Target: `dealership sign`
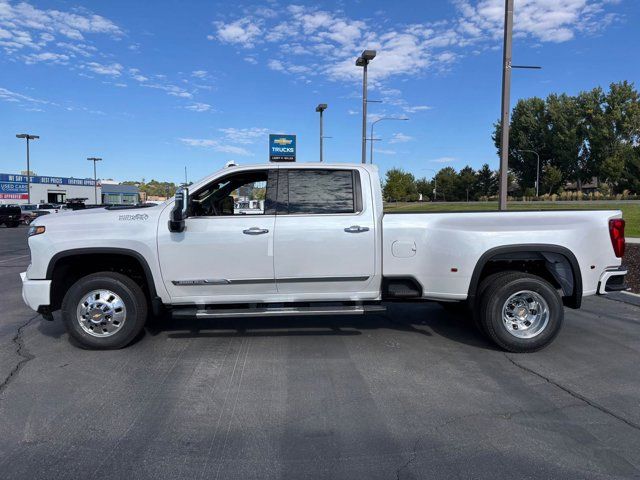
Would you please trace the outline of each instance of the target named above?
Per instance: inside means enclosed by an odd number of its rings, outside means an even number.
[[[286,161],[295,162],[296,158],[296,135],[276,134],[269,134],[269,161]]]
[[[34,184],[64,185],[87,186],[93,187],[95,183],[93,179],[83,179],[59,177],[35,176],[30,176],[30,182]],[[0,184],[24,184],[26,193],[27,175],[5,174],[0,174]]]

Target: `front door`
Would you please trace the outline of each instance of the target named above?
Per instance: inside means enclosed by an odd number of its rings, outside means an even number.
[[[362,180],[358,169],[323,169],[301,168],[299,169],[280,169],[278,183],[278,214],[276,218],[275,249],[275,274],[278,293],[291,295],[294,300],[349,298],[356,300],[374,298],[378,295],[378,284],[375,280],[375,251],[376,225],[372,205],[363,205],[363,195],[371,196],[368,179]]]
[[[186,220],[186,229],[180,233],[163,230],[166,221],[159,224],[158,246],[160,263],[164,283],[175,303],[241,302],[259,302],[269,295],[276,293],[273,264],[273,244],[275,220],[275,209],[267,199],[270,190],[275,183],[276,170],[263,169],[238,171],[234,169],[233,173],[219,178],[191,194],[190,216]]]

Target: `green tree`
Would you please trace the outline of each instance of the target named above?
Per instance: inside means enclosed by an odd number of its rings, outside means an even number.
[[[607,92],[599,87],[580,93],[576,96],[550,94],[545,100],[536,97],[519,100],[513,110],[510,131],[509,167],[517,179],[520,193],[534,185],[536,174],[536,159],[534,155],[522,150],[533,150],[539,154],[542,168],[551,173],[555,184],[558,171],[546,168],[552,166],[559,170],[562,184],[567,181],[576,181],[579,189],[583,182],[596,178],[607,182],[613,191],[631,187],[637,192],[635,177],[637,156],[635,150],[640,144],[640,96],[632,83],[624,82],[612,83]],[[499,155],[501,126],[496,122],[493,137]]]
[[[466,201],[473,200],[475,197],[476,189],[478,180],[474,169],[466,165],[458,174],[457,183],[458,186],[457,199]]]
[[[498,179],[496,173],[491,170],[488,164],[484,163],[481,169],[476,172],[477,180],[477,190],[479,195],[482,196],[489,197],[497,194],[498,190]]]
[[[549,156],[547,139],[548,135],[546,120],[545,100],[537,97],[519,100],[513,110],[509,138],[509,167],[517,179],[518,183],[521,187],[535,184],[536,176],[537,160],[534,154],[522,150],[532,150],[538,153],[541,159]],[[501,128],[500,124],[496,123],[493,139],[500,156],[500,142]]]
[[[457,199],[457,173],[453,167],[444,167],[436,174],[437,186],[437,193],[439,198],[445,201],[453,201]]]
[[[416,181],[416,189],[417,193],[422,195],[422,200],[427,200],[431,198],[433,189],[433,183],[429,180],[424,177]]]
[[[394,168],[386,172],[385,183],[383,189],[383,195],[387,201],[413,201],[417,200],[417,192],[415,178],[411,173],[405,172],[402,169]]]
[[[569,96],[565,94],[559,95],[552,94],[546,98],[546,127],[548,132],[547,139],[549,150],[541,156],[542,169],[546,165],[552,165],[558,169],[562,177],[560,182],[569,180],[578,181],[581,166],[578,160],[583,146],[583,140],[580,110],[576,97]]]
[[[552,165],[544,165],[541,178],[541,192],[545,191],[549,194],[556,193],[559,186],[560,187],[563,181],[563,175],[560,169]]]

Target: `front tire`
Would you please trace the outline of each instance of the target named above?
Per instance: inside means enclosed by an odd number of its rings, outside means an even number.
[[[543,278],[533,275],[517,272],[495,276],[486,287],[480,299],[478,317],[484,331],[492,341],[505,350],[516,353],[537,351],[549,345],[560,331],[564,317],[564,310],[562,300],[556,288]]]
[[[99,272],[80,278],[67,292],[62,303],[62,317],[69,336],[82,347],[89,349],[116,349],[125,347],[132,342],[144,327],[147,316],[147,300],[140,286],[127,276],[113,272]]]

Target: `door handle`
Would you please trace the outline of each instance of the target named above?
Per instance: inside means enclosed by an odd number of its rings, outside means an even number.
[[[369,231],[369,227],[362,227],[357,225],[353,225],[344,229],[345,232],[350,233],[359,233]]]
[[[269,230],[268,229],[264,229],[257,227],[253,227],[248,229],[243,230],[243,233],[247,235],[256,235],[265,234],[269,232]]]

